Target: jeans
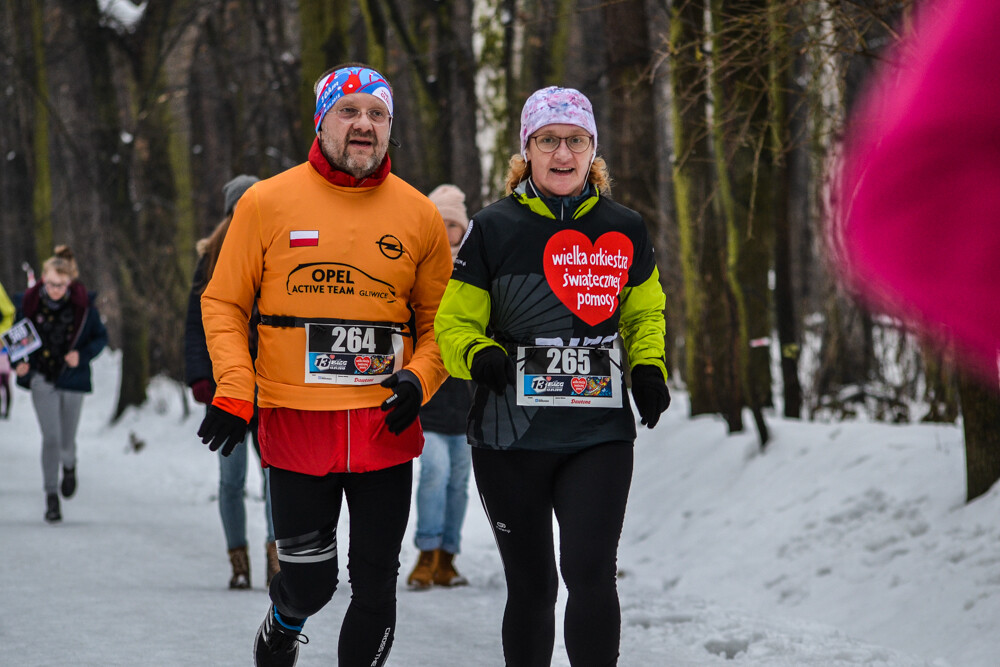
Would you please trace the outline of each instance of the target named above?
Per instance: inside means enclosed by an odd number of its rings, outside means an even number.
[[[219,484],[219,510],[225,534],[228,550],[247,546],[245,495],[247,472],[248,447],[245,441],[237,446],[228,457],[219,454],[220,473]],[[264,509],[268,543],[274,541],[274,535],[271,510],[271,501],[268,480],[268,471],[264,469],[263,494],[265,500]],[[256,446],[256,421],[250,430]]]
[[[417,515],[415,542],[417,548],[423,551],[438,549],[454,554],[459,553],[461,533],[468,502],[468,483],[471,467],[471,448],[467,442],[465,434],[447,435],[425,431],[425,444],[420,459],[419,483],[416,497]]]

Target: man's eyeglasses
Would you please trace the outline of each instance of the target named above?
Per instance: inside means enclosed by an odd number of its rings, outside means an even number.
[[[346,123],[354,122],[359,119],[363,112],[359,109],[348,106],[333,110],[338,119]],[[382,125],[387,123],[392,118],[387,112],[373,108],[364,112],[367,116],[368,120],[374,125]]]
[[[562,142],[565,142],[570,151],[577,153],[582,153],[586,151],[591,147],[592,139],[589,135],[575,135],[567,137],[560,137],[553,135],[537,135],[532,137],[538,150],[544,153],[551,153],[556,151]]]
[[[44,284],[47,289],[60,290],[68,288],[69,282],[57,282],[45,281]]]

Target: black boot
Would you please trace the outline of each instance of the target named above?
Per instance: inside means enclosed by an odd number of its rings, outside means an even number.
[[[63,477],[61,485],[61,492],[64,498],[68,498],[72,497],[76,490],[77,484],[75,473],[75,468],[69,468],[63,467]]]
[[[254,667],[293,667],[297,660],[299,643],[308,643],[308,638],[301,634],[302,623],[294,624],[287,618],[283,624],[278,613],[272,604],[256,635],[254,651]]]
[[[58,495],[54,493],[47,494],[46,501],[47,508],[45,514],[45,520],[50,523],[55,523],[61,521],[60,503]]]

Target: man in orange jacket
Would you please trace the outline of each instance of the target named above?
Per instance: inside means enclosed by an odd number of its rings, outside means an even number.
[[[330,601],[338,582],[337,524],[344,496],[351,516],[348,569],[353,596],[340,632],[339,665],[384,665],[394,637],[399,556],[411,499],[412,459],[420,454],[424,441],[417,414],[447,376],[434,338],[433,319],[451,271],[451,256],[443,222],[434,204],[391,172],[388,153],[393,109],[391,87],[379,73],[363,64],[350,64],[329,70],[316,82],[315,140],[305,163],[253,185],[239,201],[212,278],[202,297],[203,322],[218,390],[198,434],[213,451],[221,447],[224,455],[243,439],[258,389],[260,457],[268,470],[274,528],[281,569],[270,584],[271,605],[255,639],[255,665],[294,665],[304,621]],[[255,301],[260,314],[258,353],[255,364],[248,353],[248,323]]]

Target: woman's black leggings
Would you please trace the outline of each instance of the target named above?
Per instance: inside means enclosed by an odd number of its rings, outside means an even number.
[[[318,477],[273,468],[269,470],[273,522],[281,569],[271,581],[270,596],[280,614],[293,622],[316,613],[331,599],[338,584],[338,539],[337,530],[342,498],[346,497],[350,519],[347,569],[350,577],[351,601],[341,627],[338,654],[340,667],[383,666],[392,645],[396,620],[396,585],[399,567],[399,556],[410,508],[413,461],[386,469],[363,473],[334,473]]]
[[[552,661],[558,581],[553,541],[552,512],[559,524],[560,568],[568,593],[564,622],[565,642],[572,666],[616,666],[619,653],[621,617],[616,584],[617,554],[633,467],[633,448],[631,442],[616,442],[596,446],[571,454],[515,450],[492,450],[474,447],[472,456],[477,486],[503,561],[508,594],[502,629],[503,647],[507,667],[547,667]]]

